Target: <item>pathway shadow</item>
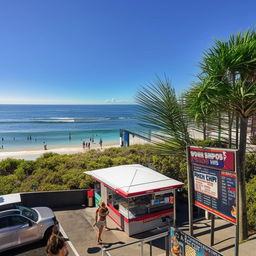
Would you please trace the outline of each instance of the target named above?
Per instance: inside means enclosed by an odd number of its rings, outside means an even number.
[[[218,227],[216,227],[214,228],[214,232],[219,231],[223,229],[225,229],[233,226],[233,224],[229,223],[228,224],[222,225]],[[196,233],[194,236],[197,237],[208,234],[210,233],[210,229],[206,230],[205,230],[201,232]],[[200,227],[198,228],[194,228],[197,229],[201,229],[204,227]]]
[[[90,254],[99,253],[97,252],[101,251],[101,248],[99,247],[91,247],[87,249],[87,253]]]
[[[111,230],[116,231],[123,231],[123,230],[117,227],[115,228],[108,228],[106,229],[105,227],[105,231],[113,231]]]
[[[124,242],[120,241],[112,243],[102,242],[101,241],[101,245],[103,245],[103,248],[109,248],[114,245],[121,244],[126,244]]]
[[[224,242],[235,238],[236,237],[230,237],[228,238],[227,238],[218,242],[214,243],[214,246],[220,244]]]
[[[227,246],[218,250],[220,252],[222,252],[230,249],[235,247],[235,245],[231,245]]]

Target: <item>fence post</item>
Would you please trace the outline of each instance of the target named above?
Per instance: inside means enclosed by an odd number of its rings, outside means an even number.
[[[168,232],[168,234],[165,238],[165,246],[166,254],[164,255],[169,256],[169,240],[170,232]]]
[[[143,256],[143,248],[144,244],[142,240],[141,245],[141,256]]]
[[[107,256],[106,252],[104,251],[107,249],[103,248],[102,251],[102,256]]]

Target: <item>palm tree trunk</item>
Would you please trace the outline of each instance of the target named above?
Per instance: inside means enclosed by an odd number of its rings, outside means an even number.
[[[206,140],[207,139],[206,132],[207,132],[206,129],[206,124],[204,121],[203,126],[203,140]]]
[[[232,148],[232,115],[230,111],[228,111],[228,148]]]
[[[240,240],[243,240],[247,239],[248,235],[247,217],[246,202],[246,192],[245,171],[245,157],[246,153],[247,135],[248,118],[246,117],[241,117],[240,120],[240,142],[238,154],[238,172],[240,173],[238,182],[239,186],[239,223],[240,227],[239,234]]]
[[[236,148],[238,148],[239,142],[239,114],[236,114]]]
[[[221,139],[221,113],[219,110],[218,115],[218,140],[220,143]]]

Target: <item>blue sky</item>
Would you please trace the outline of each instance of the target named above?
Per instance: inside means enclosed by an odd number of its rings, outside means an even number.
[[[203,52],[212,45],[215,39],[226,39],[231,34],[254,27],[255,19],[256,1],[218,0],[193,0],[76,0],[1,0],[0,5],[0,103],[81,104],[132,103],[137,91],[146,84],[155,80],[156,75],[161,77],[165,74],[169,77],[177,93],[186,90],[195,79],[195,75],[199,72],[198,63]]]

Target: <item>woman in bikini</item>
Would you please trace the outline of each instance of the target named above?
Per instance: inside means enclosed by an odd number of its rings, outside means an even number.
[[[107,208],[105,203],[103,201],[99,206],[99,207],[96,211],[95,223],[94,226],[97,226],[98,230],[99,230],[97,240],[98,243],[101,243],[102,240],[101,237],[103,230],[104,226],[106,226],[106,217],[109,213],[108,208]]]

